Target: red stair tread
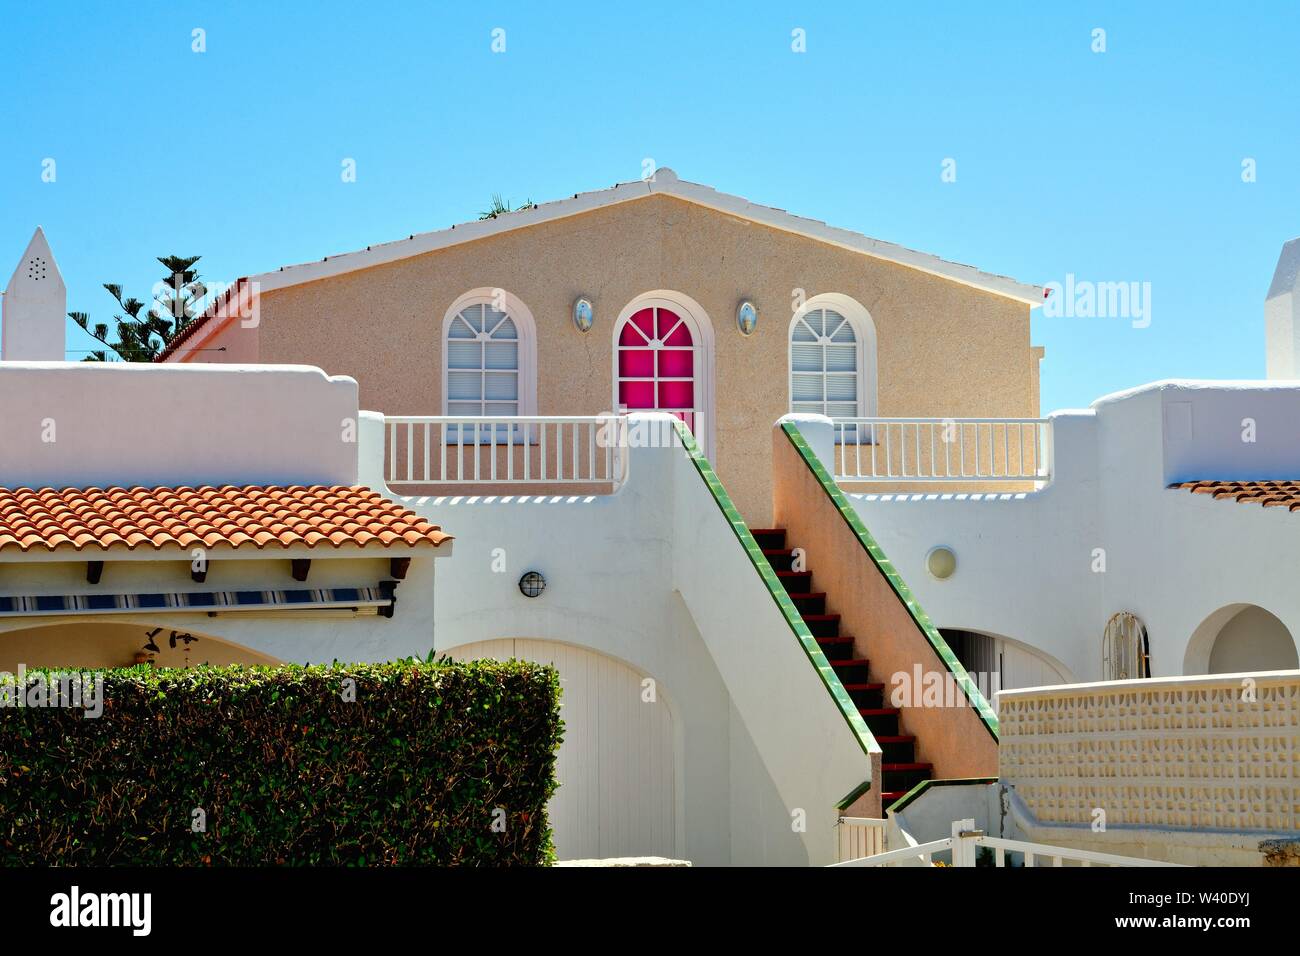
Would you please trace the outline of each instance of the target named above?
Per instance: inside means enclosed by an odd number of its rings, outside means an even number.
[[[881,773],[919,772],[933,773],[933,764],[924,762],[881,763]],[[796,570],[775,570],[777,578],[784,581],[807,578],[806,588],[811,586],[812,574],[810,569]],[[851,692],[884,691],[884,682],[869,682],[843,683],[845,690]],[[878,744],[916,744],[917,736],[909,734],[875,736]],[[787,596],[794,600],[826,600],[827,594],[822,591],[791,591],[787,582]],[[884,716],[901,716],[900,708],[882,707],[878,708],[857,708],[862,717]],[[820,646],[852,645],[854,638],[849,635],[814,637]],[[869,660],[865,658],[829,661],[833,668],[869,668]],[[841,621],[841,614],[800,614],[806,623]],[[911,791],[907,790],[885,790],[881,792],[882,805],[886,808]],[[794,548],[762,548],[762,553],[768,557],[793,555]],[[756,537],[786,534],[786,529],[778,528],[751,529],[751,533]]]

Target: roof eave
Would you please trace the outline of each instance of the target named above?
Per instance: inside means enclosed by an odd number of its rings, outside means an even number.
[[[317,262],[283,266],[274,271],[249,277],[261,293],[406,259],[448,247],[562,219],[657,194],[670,196],[760,224],[914,269],[1035,307],[1042,304],[1048,292],[1045,287],[989,273],[970,265],[948,261],[936,256],[794,215],[783,210],[752,203],[742,197],[722,193],[707,186],[678,179],[671,170],[661,169],[649,180],[620,183],[608,189],[584,193],[485,220],[470,222],[325,258]]]

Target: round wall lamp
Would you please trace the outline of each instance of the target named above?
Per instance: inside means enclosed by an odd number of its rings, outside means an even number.
[[[573,323],[580,333],[587,333],[591,328],[594,321],[594,310],[590,301],[584,297],[579,297],[573,304]]]
[[[528,571],[519,579],[518,586],[520,591],[525,597],[535,598],[541,595],[546,586],[546,581],[541,573],[534,571]]]
[[[925,558],[925,565],[928,572],[935,578],[939,580],[946,580],[954,574],[957,564],[955,553],[951,548],[944,546],[936,546],[929,551]]]
[[[750,300],[742,300],[738,306],[736,315],[738,328],[743,335],[748,336],[754,332],[758,319],[757,307]]]

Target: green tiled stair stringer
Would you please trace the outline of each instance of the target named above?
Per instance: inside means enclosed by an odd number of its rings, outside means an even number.
[[[709,462],[703,455],[690,432],[682,422],[675,422],[676,432],[687,453],[759,574],[771,595],[857,740],[865,755],[879,754],[881,750],[854,703],[775,573]],[[842,810],[871,788],[868,781],[844,797],[839,805]]]
[[[872,561],[891,586],[928,642],[965,694],[968,700],[995,741],[999,739],[999,721],[992,707],[920,605],[901,576],[867,529],[859,516],[793,422],[782,424],[783,431],[821,485]]]

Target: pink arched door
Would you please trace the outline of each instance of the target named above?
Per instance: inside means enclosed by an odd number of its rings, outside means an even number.
[[[689,323],[677,312],[662,306],[647,306],[632,314],[623,324],[618,334],[617,399],[620,408],[627,411],[656,410],[670,413],[681,419],[697,438],[701,439],[699,428],[702,424],[698,346]]]

